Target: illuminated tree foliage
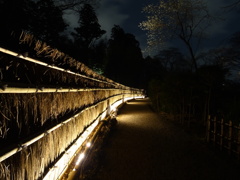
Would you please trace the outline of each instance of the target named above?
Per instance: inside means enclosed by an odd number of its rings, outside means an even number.
[[[148,40],[148,44],[150,48],[156,47],[169,40],[177,38],[181,40],[186,46],[190,54],[193,65],[196,71],[197,69],[197,64],[193,44],[199,43],[203,36],[204,31],[209,24],[210,17],[208,13],[206,5],[204,4],[202,0],[170,0],[166,1],[161,1],[156,5],[151,4],[143,8],[143,12],[149,14],[146,21],[144,21],[139,25],[142,29],[147,31]]]

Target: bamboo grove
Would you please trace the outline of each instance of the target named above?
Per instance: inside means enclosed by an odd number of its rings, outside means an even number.
[[[30,34],[22,32],[19,36],[15,35],[18,38],[20,46],[29,48],[27,54],[21,54],[9,51],[13,53],[8,53],[2,48],[0,54],[0,139],[0,179],[4,179],[8,180],[13,179],[42,179],[49,169],[53,166],[55,161],[66,151],[91,123],[98,119],[100,114],[116,101],[120,100],[124,97],[132,97],[142,95],[143,91],[122,85],[111,80],[96,73],[80,62],[57,50],[52,48],[45,43],[37,40]],[[37,141],[28,146],[23,146],[22,143],[35,137],[44,132],[44,136]],[[17,152],[9,157],[3,158],[4,155],[13,148],[18,148]],[[52,131],[47,131],[58,124],[62,125]],[[67,119],[71,119],[66,123],[62,123]],[[35,90],[30,92],[29,89]]]

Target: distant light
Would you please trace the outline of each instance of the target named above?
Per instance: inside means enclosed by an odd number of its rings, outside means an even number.
[[[76,165],[80,165],[79,164],[85,156],[84,152],[83,154],[82,152],[79,156],[78,161],[77,159]]]
[[[74,171],[76,171],[75,167],[73,170]]]
[[[91,145],[91,143],[89,141],[86,145],[86,147],[90,147]]]

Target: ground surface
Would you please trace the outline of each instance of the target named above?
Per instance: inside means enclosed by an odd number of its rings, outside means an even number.
[[[117,129],[109,140],[107,145],[104,149],[104,153],[102,162],[102,166],[96,177],[93,179],[104,180],[236,180],[240,180],[240,170],[238,165],[233,163],[225,158],[221,158],[206,146],[206,144],[197,140],[193,137],[185,132],[180,128],[162,119],[155,113],[151,110],[149,99],[131,101],[124,105],[117,117],[118,122]]]

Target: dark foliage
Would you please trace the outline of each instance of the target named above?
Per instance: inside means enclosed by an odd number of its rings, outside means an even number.
[[[79,19],[78,24],[79,22],[79,27],[75,28],[76,33],[72,33],[75,39],[75,46],[77,46],[78,52],[78,56],[81,61],[88,65],[90,64],[89,59],[90,61],[91,48],[94,43],[95,40],[99,39],[102,35],[106,33],[106,31],[101,29],[101,27],[99,23],[98,24],[98,19],[95,12],[93,8],[90,4],[85,4],[79,12]]]
[[[31,0],[21,0],[17,1],[11,0],[2,0],[0,8],[0,23],[2,24],[1,28],[1,32],[2,32],[0,37],[1,41],[1,46],[7,47],[16,50],[20,50],[16,46],[12,41],[13,41],[10,37],[14,36],[15,33],[18,33],[24,30],[25,31],[30,32],[35,35],[38,39],[42,40],[47,43],[54,47],[58,47],[60,35],[60,33],[64,31],[67,25],[64,21],[62,17],[63,13],[57,6],[55,6],[53,0],[42,0],[35,2]]]
[[[112,32],[107,51],[107,60],[105,72],[106,76],[109,77],[114,80],[132,87],[141,87],[144,82],[143,60],[141,50],[139,47],[139,42],[136,40],[134,35],[127,33],[125,33],[123,29],[119,26],[115,25],[112,29]]]
[[[237,110],[239,103],[239,93],[240,89],[238,83],[226,78],[230,71],[220,63],[214,63],[206,65],[202,65],[197,72],[191,72],[189,66],[188,62],[181,57],[178,53],[168,53],[169,49],[165,51],[161,51],[159,55],[152,59],[148,57],[145,61],[147,62],[148,66],[144,66],[150,68],[151,73],[148,73],[148,78],[149,82],[148,93],[153,102],[155,108],[159,111],[171,114],[174,119],[183,124],[189,125],[192,123],[205,124],[206,122],[207,115],[211,114],[220,116],[236,122],[238,121],[239,114]],[[181,66],[175,66],[180,61]],[[169,55],[165,60],[166,53]],[[168,60],[171,62],[166,62]]]

